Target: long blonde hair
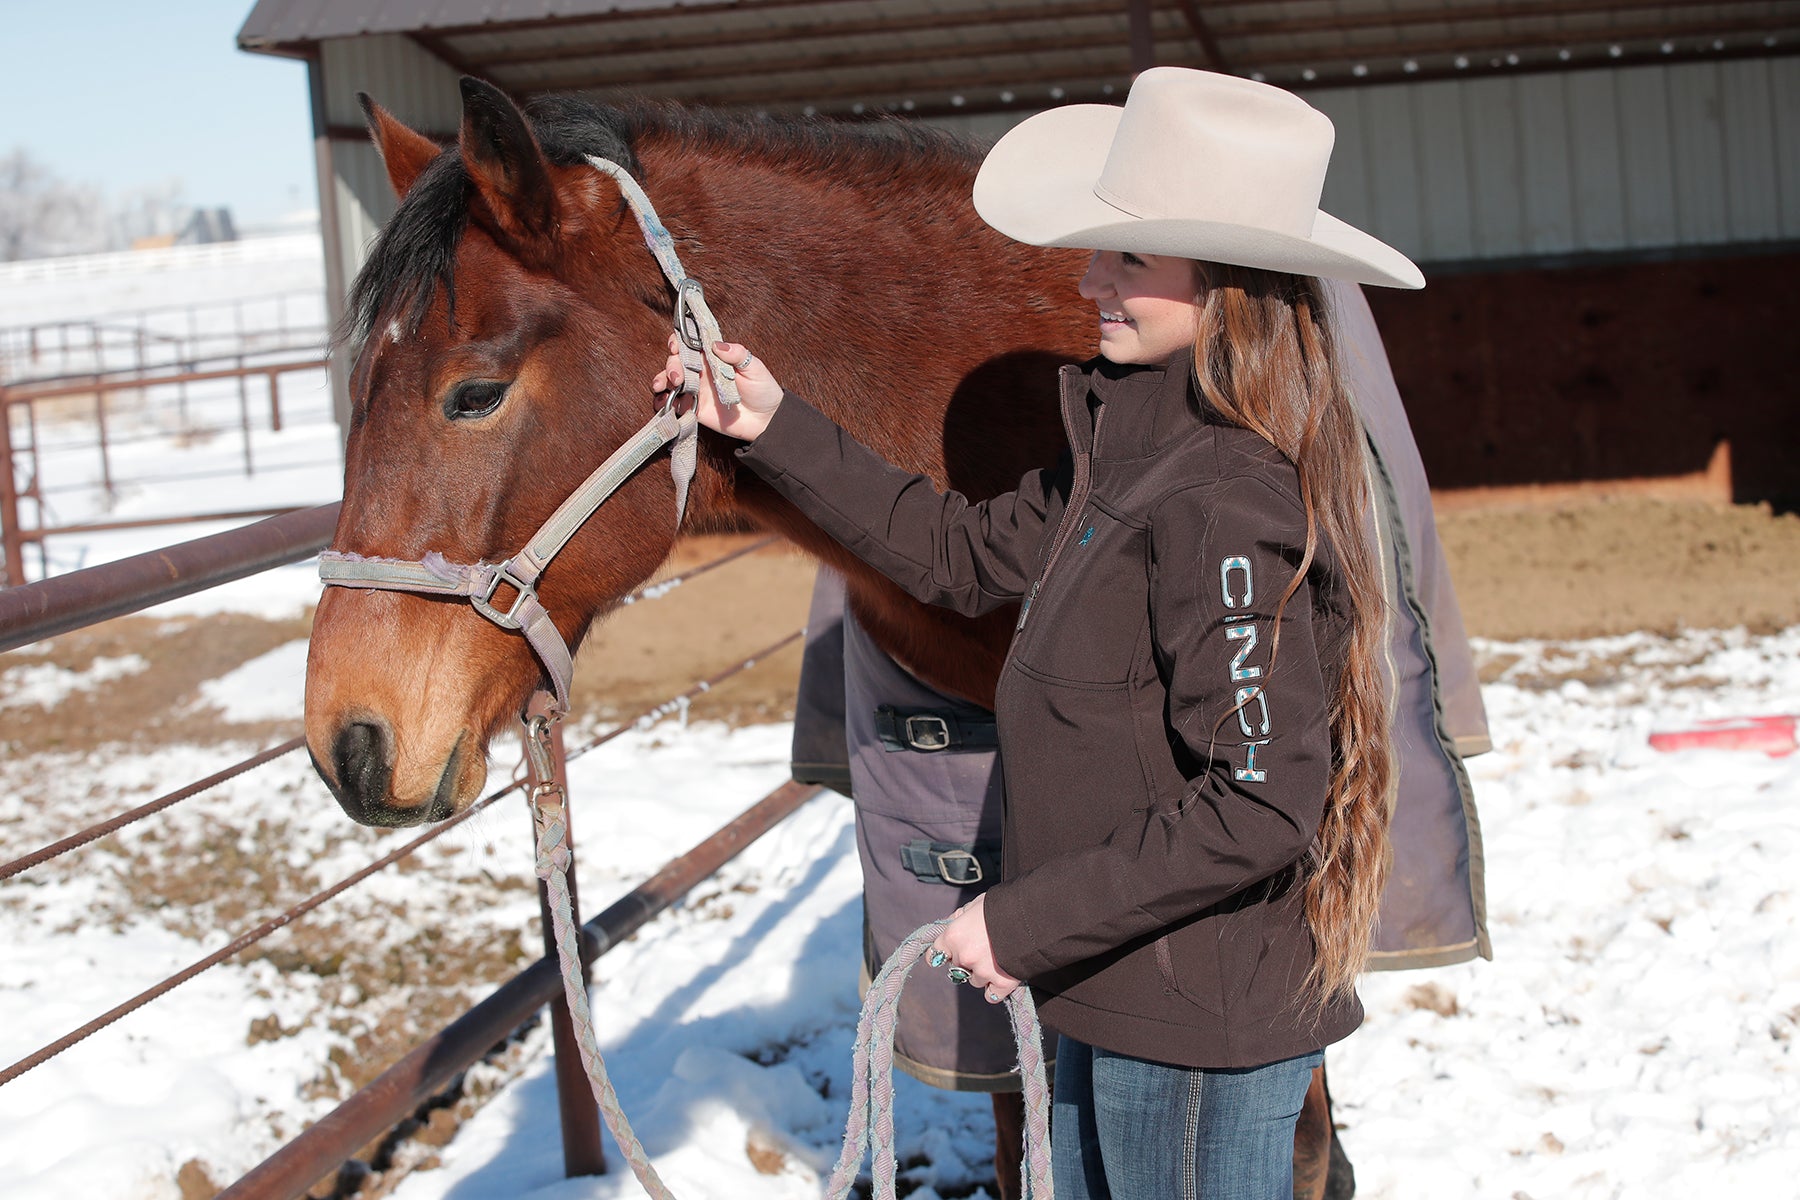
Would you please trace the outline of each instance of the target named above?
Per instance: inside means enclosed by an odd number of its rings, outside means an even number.
[[[1332,761],[1324,816],[1304,871],[1304,908],[1317,951],[1305,988],[1320,1003],[1349,994],[1367,959],[1389,863],[1387,836],[1389,791],[1395,774],[1391,745],[1391,719],[1381,668],[1388,623],[1377,557],[1365,520],[1370,503],[1362,428],[1343,383],[1322,286],[1313,278],[1239,266],[1201,263],[1202,290],[1194,360],[1197,385],[1205,403],[1229,423],[1251,430],[1279,449],[1296,466],[1307,525],[1304,556],[1277,609],[1273,654],[1278,652],[1281,610],[1302,584],[1323,538],[1336,562],[1336,583],[1351,615],[1351,628],[1335,695],[1328,698]]]

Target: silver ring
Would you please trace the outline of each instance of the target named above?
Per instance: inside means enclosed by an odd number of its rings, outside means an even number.
[[[735,371],[742,371],[746,369],[755,361],[755,357],[753,353],[746,351],[745,358],[740,362],[735,364]]]
[[[1001,1002],[1001,999],[994,989],[991,988],[986,991],[985,996],[986,1001],[991,1004],[997,1004]]]
[[[933,968],[943,967],[948,960],[946,954],[942,951],[937,949],[933,949],[928,959],[928,964]]]
[[[959,966],[951,966],[946,973],[952,984],[961,985],[969,982],[971,975],[969,971]]]

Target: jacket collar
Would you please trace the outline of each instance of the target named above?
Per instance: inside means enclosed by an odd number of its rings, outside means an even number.
[[[1106,412],[1102,443],[1097,456],[1110,460],[1144,458],[1154,453],[1157,448],[1203,422],[1201,407],[1192,398],[1192,350],[1183,350],[1165,367],[1122,366],[1097,357],[1077,366],[1063,366],[1061,374],[1062,409],[1070,446],[1079,454],[1095,453],[1094,432],[1100,411]]]

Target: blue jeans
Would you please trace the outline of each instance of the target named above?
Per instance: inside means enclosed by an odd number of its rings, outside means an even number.
[[[1063,1036],[1058,1045],[1052,1112],[1052,1152],[1056,1200],[1291,1200],[1293,1142],[1296,1123],[1313,1070],[1324,1059],[1321,1051],[1247,1069],[1200,1069],[1175,1066],[1109,1052]]]

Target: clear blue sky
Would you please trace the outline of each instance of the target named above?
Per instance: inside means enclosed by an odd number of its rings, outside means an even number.
[[[98,186],[110,201],[138,189],[178,179],[185,202],[203,206],[228,205],[241,226],[317,205],[306,72],[301,62],[239,52],[234,38],[255,0],[58,0],[48,3],[0,0],[0,154],[23,148],[63,179]]]

